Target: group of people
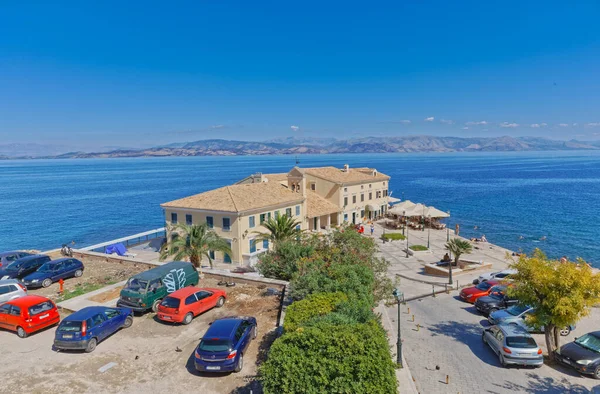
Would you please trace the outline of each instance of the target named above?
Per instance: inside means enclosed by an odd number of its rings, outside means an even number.
[[[470,241],[473,242],[481,242],[486,243],[488,242],[486,236],[484,235],[483,234],[481,238],[471,238]]]
[[[355,227],[359,234],[364,234],[364,226],[363,224],[359,224],[355,226]],[[372,237],[374,235],[374,231],[375,227],[373,223],[371,223],[370,226],[370,231]]]

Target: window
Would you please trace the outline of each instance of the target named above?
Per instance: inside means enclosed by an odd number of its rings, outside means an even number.
[[[365,198],[364,194],[365,193],[361,194],[361,202],[364,202],[364,196]]]
[[[361,189],[364,189],[364,185],[361,185]]]
[[[290,208],[286,208],[286,216],[291,217],[292,217],[292,209]]]
[[[279,216],[279,211],[275,211],[274,213],[274,217],[276,220]]]
[[[198,300],[201,300],[207,298],[213,294],[213,293],[206,291],[200,291],[194,294]]]
[[[152,290],[158,289],[163,287],[162,281],[160,279],[156,279],[151,281],[149,287],[149,291],[154,291]]]
[[[369,192],[369,200],[372,200],[372,192]]]
[[[229,231],[231,230],[230,223],[230,218],[223,218],[222,222],[223,226],[223,231]]]
[[[300,206],[298,206],[300,205],[296,206],[296,216],[300,216]]]
[[[256,245],[256,241],[253,239],[249,241],[250,249],[250,253],[255,253],[257,250]]]
[[[0,306],[0,314],[9,314],[11,307],[11,305],[9,304],[3,304],[5,305]]]
[[[365,210],[361,210],[361,218],[364,218],[365,216]]]
[[[101,324],[105,321],[105,318],[103,314],[97,314],[91,318],[91,327],[95,327],[100,325]]]
[[[263,249],[268,249],[269,247],[269,241],[268,239],[264,239],[263,242]]]
[[[266,220],[266,214],[260,214],[259,218],[260,222],[260,224],[264,223]]]
[[[186,214],[186,224],[188,225],[192,225],[192,215],[190,214]]]
[[[349,190],[346,188],[344,188],[344,192],[347,192]]]
[[[116,317],[120,315],[121,314],[119,310],[115,309],[106,309],[104,313],[108,320]]]
[[[348,214],[344,214],[344,221],[348,221]]]
[[[175,212],[171,213],[171,223],[173,224],[177,224],[177,213],[173,213]]]
[[[249,216],[249,228],[254,228],[255,226],[255,216]]]
[[[384,196],[387,197],[388,195],[388,191],[386,188],[384,191]]]
[[[271,218],[271,212],[268,212],[267,215],[267,220],[270,220]]]
[[[185,305],[189,305],[197,301],[195,294],[192,294],[187,297],[186,297],[185,301]]]
[[[316,189],[316,185],[315,183],[311,183],[311,190],[315,191]]]
[[[369,188],[373,187],[371,186],[373,185],[369,184]]]
[[[12,307],[10,311],[10,315],[16,316],[20,316],[21,315],[21,311],[20,308],[14,305],[12,305]]]
[[[30,316],[34,316],[38,314],[52,310],[54,308],[54,304],[50,301],[46,301],[39,304],[33,306],[29,308],[29,314]]]
[[[353,195],[352,199],[353,201],[353,203],[354,205],[357,201],[357,196],[355,195]]]
[[[214,226],[214,220],[212,216],[207,216],[206,219],[207,226],[212,229]]]
[[[318,218],[316,217],[314,218],[313,219],[313,228],[314,230],[318,230]]]
[[[0,286],[0,295],[3,295],[8,293],[11,292],[10,287],[8,286]]]
[[[300,231],[301,229],[301,225],[297,225],[296,228],[296,230]]]
[[[348,204],[348,197],[344,197],[344,206],[347,206]]]
[[[214,260],[215,258],[215,254],[214,250],[210,250],[209,252],[209,256],[211,260]]]

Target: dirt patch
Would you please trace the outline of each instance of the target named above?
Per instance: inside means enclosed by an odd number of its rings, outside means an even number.
[[[121,291],[123,287],[118,287],[113,289],[112,289],[88,298],[89,300],[100,303],[103,303],[119,298],[120,294],[120,290]]]

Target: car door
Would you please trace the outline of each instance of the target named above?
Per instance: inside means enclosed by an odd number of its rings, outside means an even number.
[[[106,320],[105,324],[106,328],[107,336],[111,334],[119,329],[122,323],[121,314],[119,310],[110,308],[104,311],[104,313]]]
[[[199,291],[195,293],[195,295],[198,301],[196,305],[197,305],[198,310],[198,314],[206,311],[211,308],[214,304],[214,302],[211,306],[211,297],[212,293],[205,291]]]
[[[195,295],[196,294],[191,294],[185,298],[184,303],[184,307],[187,314],[187,311],[192,312],[195,316],[202,312],[200,312],[200,303],[197,299]]]
[[[51,275],[51,278],[53,282],[55,282],[62,278],[64,271],[65,263],[64,261],[54,265]]]
[[[11,308],[9,313],[6,317],[6,328],[7,328],[14,331],[21,323],[21,309],[15,305],[11,305]]]
[[[107,331],[106,317],[102,314],[97,314],[91,317],[91,321],[92,325],[92,329],[91,331],[92,335],[98,339],[98,341],[102,341],[105,337],[109,335]]]
[[[242,352],[245,352],[246,348],[247,348],[250,341],[250,331],[251,323],[246,320],[245,320],[241,323],[240,327],[241,333],[242,331],[241,337],[241,341],[240,348]]]
[[[11,305],[9,304],[5,304],[0,306],[0,327],[5,329],[8,328],[7,325],[7,318],[9,314],[11,309]]]
[[[494,344],[495,346],[495,350],[497,354],[500,354],[501,350],[501,349],[503,346],[504,338],[504,334],[499,330],[496,331]]]
[[[0,285],[0,303],[3,303],[9,301],[10,295],[10,286],[8,285]]]

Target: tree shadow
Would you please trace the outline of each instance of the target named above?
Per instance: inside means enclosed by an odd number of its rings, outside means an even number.
[[[430,331],[432,336],[443,335],[451,338],[468,346],[472,353],[478,357],[479,359],[487,364],[495,366],[499,366],[499,362],[495,354],[482,340],[482,333],[484,329],[482,326],[476,323],[471,323],[456,321],[447,321],[438,323],[425,327],[423,327]]]
[[[276,328],[264,334],[258,346],[258,350],[255,364],[259,367],[264,362],[265,362],[268,356],[268,352],[274,341],[281,335],[281,328]],[[258,373],[255,375],[245,375],[244,377],[245,385],[235,388],[230,394],[258,394],[263,393],[262,386],[260,380],[260,376]]]
[[[556,379],[549,377],[543,377],[531,372],[527,373],[528,380],[527,384],[523,385],[508,381],[503,384],[492,384],[503,390],[501,392],[523,392],[543,394],[560,394],[564,393],[581,394],[597,393],[600,392],[600,385],[596,386],[590,390],[584,386],[579,384],[573,383],[567,378]],[[497,391],[488,390],[489,393],[494,393]]]

